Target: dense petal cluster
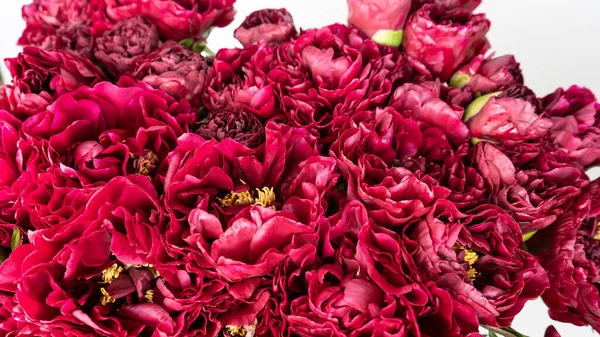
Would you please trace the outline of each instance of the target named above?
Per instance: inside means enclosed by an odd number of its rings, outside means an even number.
[[[242,46],[209,53],[205,40],[211,29],[232,22],[234,0],[34,0],[22,10],[27,25],[19,43],[28,46],[15,58],[5,61],[14,79],[0,89],[0,336],[239,337],[481,337],[480,326],[500,335],[518,335],[509,326],[527,302],[542,296],[554,319],[600,330],[600,218],[600,181],[591,181],[584,169],[600,163],[600,104],[589,90],[576,86],[539,98],[526,84],[515,56],[487,54],[489,22],[483,14],[472,14],[481,0],[348,0],[348,23],[298,31],[287,9],[265,9],[251,13],[233,33]],[[560,336],[553,327],[547,328],[546,337]]]

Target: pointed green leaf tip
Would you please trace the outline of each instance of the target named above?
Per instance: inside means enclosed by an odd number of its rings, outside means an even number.
[[[11,248],[13,251],[20,246],[22,242],[21,237],[21,233],[19,229],[15,227],[12,234],[11,243]]]
[[[526,242],[533,237],[536,233],[536,231],[532,232],[531,232],[523,235],[523,242]]]
[[[189,49],[195,41],[193,38],[186,38],[178,43],[184,47]]]
[[[494,92],[477,98],[471,102],[468,107],[467,107],[463,116],[463,121],[467,121],[481,111],[481,110],[489,100],[493,97],[499,96],[502,92]]]
[[[395,31],[391,30],[380,30],[372,36],[372,40],[379,44],[394,47],[399,47],[401,44],[403,39],[404,31],[402,30]]]
[[[449,82],[449,86],[453,88],[463,89],[469,82],[471,78],[471,76],[465,73],[456,73],[450,78]]]

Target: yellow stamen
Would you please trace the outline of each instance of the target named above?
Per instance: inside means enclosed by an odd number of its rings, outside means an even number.
[[[465,252],[465,256],[464,258],[465,262],[468,262],[470,266],[476,263],[477,262],[479,257],[478,257],[477,253],[472,250],[468,249],[466,249]]]
[[[232,192],[223,198],[217,198],[221,206],[221,207],[244,206],[248,206],[257,205],[261,207],[268,208],[275,208],[274,204],[276,200],[276,196],[274,192],[273,188],[264,187],[264,188],[253,191],[245,191],[240,193]]]
[[[477,273],[476,269],[472,267],[470,267],[466,274],[472,281],[476,279]]]
[[[144,298],[150,302],[154,301],[153,300],[153,291],[151,290],[147,290],[144,297],[146,297]]]
[[[116,301],[117,300],[112,297],[111,297],[107,290],[103,287],[100,290],[103,296],[102,295],[101,301],[100,299],[102,305],[106,305],[109,303],[115,303]]]
[[[101,283],[111,283],[113,280],[118,278],[123,271],[122,267],[115,263],[110,267],[102,271],[102,276],[103,282]]]
[[[228,333],[231,337],[237,337],[254,336],[255,331],[258,324],[258,322],[256,318],[254,322],[252,325],[241,326],[237,326],[229,325],[225,327]]]
[[[478,254],[474,251],[470,249],[465,248],[464,246],[458,243],[453,246],[453,250],[459,251],[464,250],[464,261],[468,263],[469,264],[469,268],[466,273],[467,275],[472,281],[475,280],[478,273],[476,269],[472,266],[477,262],[479,258]]]
[[[594,240],[600,241],[600,223],[599,221],[596,225],[596,232],[594,236],[593,237]]]
[[[159,159],[157,155],[152,152],[149,152],[144,155],[140,156],[136,162],[134,162],[134,167],[138,172],[139,174],[144,175],[149,175],[159,163]]]

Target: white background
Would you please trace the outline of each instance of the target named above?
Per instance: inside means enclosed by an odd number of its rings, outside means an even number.
[[[486,13],[492,24],[492,28],[488,36],[494,49],[500,54],[510,53],[515,54],[522,66],[527,84],[540,96],[550,93],[559,86],[565,87],[576,83],[590,88],[600,96],[600,25],[597,18],[600,13],[600,0],[484,0],[484,4],[477,11]],[[236,4],[238,14],[234,23],[227,28],[215,29],[209,39],[209,47],[215,51],[223,47],[238,46],[237,42],[233,38],[233,31],[249,13],[256,9],[286,7],[292,14],[298,27],[309,28],[318,27],[336,22],[345,22],[347,12],[345,0],[239,0]],[[547,325],[554,324],[563,337],[577,336],[581,337],[596,336],[589,327],[576,327],[565,324],[553,322],[548,318],[544,304],[540,300],[528,304],[525,309],[515,320],[513,326],[519,331],[531,337],[542,337]],[[25,26],[20,17],[20,6],[31,1],[21,0],[2,0],[0,7],[0,30],[2,37],[0,44],[0,58],[13,57],[20,49],[14,44]],[[4,78],[8,80],[6,68],[2,67]],[[595,178],[599,174],[591,174]]]

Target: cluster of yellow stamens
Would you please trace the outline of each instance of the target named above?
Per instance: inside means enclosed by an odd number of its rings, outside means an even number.
[[[143,175],[149,175],[156,167],[159,163],[159,159],[157,155],[150,151],[144,155],[140,156],[134,163],[134,169],[137,170],[137,173]]]
[[[257,205],[261,207],[268,208],[275,208],[274,204],[276,200],[276,196],[274,192],[273,188],[265,187],[261,189],[256,189],[253,191],[245,191],[240,193],[232,192],[227,195],[223,198],[217,198],[217,199],[222,207],[242,206],[246,206]]]
[[[469,264],[469,268],[466,273],[468,277],[472,280],[476,280],[475,279],[477,275],[477,270],[472,266],[478,261],[479,257],[478,254],[474,251],[470,249],[468,249],[463,246],[459,244],[456,244],[453,248],[458,251],[460,250],[464,251],[464,261],[468,263]]]
[[[596,232],[594,236],[593,237],[594,240],[600,241],[600,223],[599,221],[596,225],[597,229],[596,227]]]
[[[155,278],[161,277],[159,273],[151,264],[135,265],[130,265],[128,264],[122,267],[115,263],[108,268],[102,271],[102,281],[99,283],[106,284],[110,284],[120,276],[123,271],[133,268],[138,269],[145,268],[151,272]],[[112,297],[109,293],[106,288],[102,287],[100,290],[102,294],[101,301],[100,299],[102,305],[106,305],[110,303],[115,303],[116,299]],[[153,290],[147,290],[144,297],[151,303],[153,299]]]
[[[225,327],[225,329],[230,337],[239,337],[254,336],[254,332],[255,332],[258,322],[255,318],[254,324],[247,326],[237,326],[229,325]]]

